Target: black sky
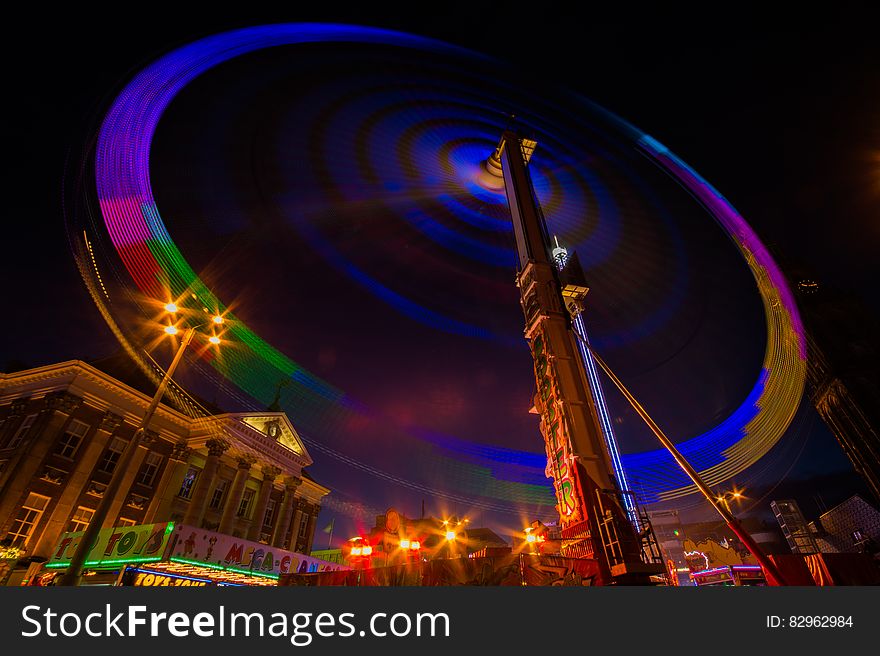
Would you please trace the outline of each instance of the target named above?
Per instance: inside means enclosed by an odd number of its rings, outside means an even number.
[[[775,251],[813,271],[814,277],[876,309],[880,231],[880,166],[880,57],[875,18],[866,7],[838,5],[808,16],[746,11],[740,4],[688,13],[631,6],[613,9],[589,7],[586,21],[561,13],[550,16],[502,14],[494,3],[484,8],[462,5],[438,15],[373,7],[355,12],[290,9],[282,13],[256,10],[230,15],[207,10],[196,16],[152,4],[149,15],[84,10],[68,13],[17,15],[7,20],[7,161],[11,166],[0,274],[11,302],[0,335],[0,371],[19,361],[34,366],[67,359],[94,359],[117,348],[79,280],[66,244],[61,205],[61,187],[66,155],[77,147],[89,122],[129,75],[168,49],[218,31],[267,22],[329,21],[373,25],[417,33],[492,54],[586,95],[665,143],[721,191]],[[838,449],[813,416],[805,418],[809,442],[791,476],[800,479],[843,472],[845,484],[835,478],[830,494],[843,494],[854,479]],[[768,486],[785,471],[768,474]]]

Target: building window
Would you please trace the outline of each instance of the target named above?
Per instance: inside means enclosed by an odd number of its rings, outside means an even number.
[[[305,516],[303,516],[299,529],[299,537],[305,537],[308,523],[308,518]]]
[[[107,473],[112,474],[120,457],[126,446],[127,442],[121,438],[115,437],[110,442],[105,452],[99,468],[100,471]]]
[[[73,419],[67,429],[60,439],[55,453],[66,458],[73,458],[82,442],[83,438],[88,431],[89,425],[83,422]]]
[[[273,522],[276,508],[277,504],[277,500],[273,499],[269,499],[267,503],[266,509],[264,514],[263,523],[264,526],[271,526]]]
[[[74,513],[70,520],[67,530],[69,532],[85,531],[94,514],[95,510],[80,506]]]
[[[136,520],[125,518],[120,517],[117,522],[115,526],[122,527],[133,526],[137,524]]]
[[[245,518],[249,517],[251,509],[251,505],[255,494],[254,490],[246,488],[243,493],[237,512],[237,516],[241,518]]]
[[[10,546],[17,547],[25,547],[50,500],[44,496],[33,493],[29,493],[28,497],[12,524],[11,528],[6,537],[11,541]]]
[[[226,490],[228,486],[228,481],[222,480],[213,491],[209,504],[209,507],[213,509],[218,509],[221,507]]]
[[[195,482],[199,474],[200,470],[194,467],[190,467],[187,472],[182,482],[178,496],[184,499],[190,499],[192,495],[195,486]]]
[[[152,486],[162,461],[162,457],[159,453],[150,452],[146,456],[138,478],[138,482],[146,486]]]
[[[25,417],[20,426],[9,442],[6,448],[15,448],[21,444],[25,438],[26,434],[33,424],[38,414],[32,414]]]

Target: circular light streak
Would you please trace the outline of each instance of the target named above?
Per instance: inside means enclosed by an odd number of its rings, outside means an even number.
[[[149,296],[162,299],[169,293],[191,309],[210,307],[230,320],[229,334],[238,344],[228,356],[210,363],[236,386],[264,402],[272,398],[279,376],[297,382],[296,398],[290,401],[299,413],[325,414],[341,407],[352,413],[366,412],[358,402],[317,377],[260,338],[231,312],[196,274],[172,240],[160,216],[150,184],[149,151],[160,117],[179,91],[199,75],[225,61],[256,50],[283,45],[332,42],[387,45],[434,52],[454,58],[489,61],[487,57],[430,39],[381,29],[321,24],[288,24],[247,28],[208,37],[168,53],[137,74],[116,98],[101,125],[95,153],[95,178],[100,211],[112,244],[138,287]],[[793,297],[776,264],[750,227],[718,191],[656,140],[583,98],[572,96],[571,101],[599,118],[686,189],[705,207],[738,246],[757,283],[767,322],[767,346],[760,378],[741,406],[714,429],[677,445],[711,486],[727,479],[754,463],[778,441],[793,418],[802,394],[805,375],[805,338]],[[479,463],[491,479],[478,488],[485,497],[547,503],[546,489],[533,476],[545,466],[541,455],[470,443],[423,430],[417,435],[427,442]],[[445,331],[481,338],[497,337],[488,330],[433,311],[397,293],[342,257],[322,235],[306,226],[311,242],[330,262],[400,312]],[[644,502],[675,499],[694,491],[665,450],[623,455],[623,462]],[[487,153],[479,145],[499,136],[489,123],[444,146],[448,173],[485,204],[504,203],[499,192],[480,184],[475,169]],[[405,219],[419,232],[445,248],[499,266],[512,266],[512,255],[469,239],[423,212],[409,214]],[[562,173],[548,178],[537,165],[533,169],[535,188],[547,215],[566,221],[567,204],[559,198],[561,189],[578,191]],[[443,139],[443,98],[438,98],[432,114],[419,129],[403,137],[414,153],[431,139]],[[461,205],[460,198],[440,198],[462,220],[485,230],[508,231],[502,222]],[[608,255],[617,239],[615,220],[582,257],[587,268]],[[605,220],[617,211],[613,196],[597,177],[587,182]],[[501,480],[492,476],[511,463],[523,469],[523,480]],[[545,151],[563,161],[569,156],[562,144],[544,141]],[[434,170],[421,181],[429,192],[437,183]],[[378,112],[375,126],[389,117]],[[313,440],[309,445],[332,452]],[[476,122],[481,108],[474,108]]]

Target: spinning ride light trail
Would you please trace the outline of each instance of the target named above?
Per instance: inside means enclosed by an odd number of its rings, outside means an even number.
[[[230,59],[264,48],[317,43],[339,43],[379,45],[432,53],[455,60],[490,62],[489,58],[437,41],[382,29],[320,24],[288,24],[247,28],[208,37],[170,52],[137,73],[113,102],[98,132],[94,175],[101,217],[115,251],[138,288],[152,298],[166,298],[195,310],[204,307],[231,318],[229,334],[241,347],[209,364],[246,395],[268,404],[281,377],[295,382],[295,396],[287,402],[293,414],[330,422],[342,415],[370,413],[361,402],[313,374],[265,341],[238,319],[191,267],[165,227],[153,194],[150,177],[150,149],[159,120],[176,95],[196,77]],[[567,112],[581,112],[597,124],[589,128],[640,152],[679,183],[702,204],[739,248],[757,283],[767,322],[767,345],[759,379],[740,407],[713,429],[677,444],[680,450],[711,485],[730,478],[758,460],[780,439],[798,407],[804,386],[805,350],[803,331],[794,301],[778,268],[753,231],[723,197],[687,165],[652,138],[581,97],[567,97]],[[501,500],[540,503],[546,493],[536,480],[543,467],[536,453],[475,444],[431,431],[412,430],[428,446],[482,471],[479,486],[470,481],[461,490]],[[622,470],[646,503],[675,499],[695,491],[663,450],[621,455]],[[373,279],[335,252],[329,241],[315,232],[316,239],[323,240],[327,258],[363,286],[407,316],[441,330],[481,339],[496,338],[492,332],[423,307]],[[457,173],[459,184],[478,200],[499,202],[497,193],[481,188],[476,175],[485,152],[480,151],[498,120],[484,101],[467,104],[477,92],[466,90],[448,106],[480,116],[486,127],[468,134],[471,141],[445,151],[451,162],[471,161],[472,178]],[[578,182],[564,177],[544,178],[538,165],[533,172],[535,188],[549,216],[566,216],[565,198],[544,199],[550,193],[579,193]],[[423,213],[409,216],[410,223],[448,249],[473,249],[475,259],[487,253]],[[582,174],[604,217],[614,211],[612,193],[588,165]],[[464,220],[480,226],[502,228],[495,219],[460,206],[460,198],[445,198]],[[614,223],[602,235],[608,249],[585,249],[588,270],[594,258],[608,257],[613,244],[619,240]],[[573,156],[564,152],[565,136],[546,135],[547,153],[558,153],[560,163]],[[536,119],[535,129],[553,130]],[[598,148],[594,156],[614,160]],[[430,180],[424,180],[426,191],[431,192]],[[435,105],[437,115],[447,110]]]

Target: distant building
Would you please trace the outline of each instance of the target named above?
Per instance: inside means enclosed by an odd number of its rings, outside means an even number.
[[[818,519],[808,525],[823,553],[868,553],[874,555],[880,553],[880,512],[858,495],[854,496],[821,515]]]
[[[807,554],[818,553],[820,550],[813,531],[808,524],[797,502],[791,498],[786,500],[775,500],[771,502],[771,508],[792,553],[799,554]]]
[[[684,529],[677,510],[667,510],[663,511],[647,511],[659,545],[667,565],[667,571],[677,581],[678,585],[691,585],[690,570],[683,545],[684,539]]]
[[[836,292],[791,267],[789,271],[807,333],[808,359],[808,383],[810,398],[819,414],[838,441],[857,472],[862,476],[874,497],[875,503],[880,503],[880,343],[876,337],[880,332],[880,322],[875,311],[856,300]]]
[[[464,530],[464,538],[467,548],[469,554],[483,550],[487,548],[492,549],[502,549],[511,547],[506,541],[489,528],[483,527],[469,528]]]
[[[282,412],[226,413],[194,418],[165,405],[160,405],[130,469],[126,472],[105,524],[122,527],[157,524],[170,521],[303,554],[310,553],[321,500],[330,490],[314,481],[304,469],[313,462],[288,417]],[[82,361],[70,361],[0,376],[0,544],[20,551],[19,568],[49,560],[62,534],[86,529],[121,454],[143,416],[152,396]],[[10,585],[22,578],[21,571],[8,577]]]

